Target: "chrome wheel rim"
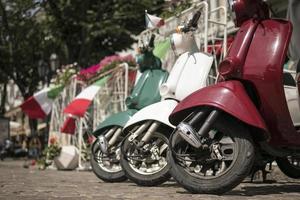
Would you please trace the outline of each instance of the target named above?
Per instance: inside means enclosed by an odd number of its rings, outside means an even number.
[[[209,134],[211,139],[211,137],[216,137],[216,135],[223,135],[221,138],[213,142],[207,149],[203,150],[197,149],[193,147],[183,140],[179,134],[175,132],[171,139],[172,153],[172,157],[179,167],[183,168],[188,174],[196,178],[207,179],[213,179],[223,175],[227,173],[233,166],[237,158],[238,147],[233,138],[230,137],[215,130],[211,130]],[[217,156],[223,156],[221,157]]]
[[[299,170],[300,170],[300,156],[288,156],[287,158],[290,164],[295,168]]]
[[[149,142],[145,144],[144,144],[142,148],[147,148],[148,146],[148,151],[145,153],[148,155],[141,155],[141,150],[136,148],[136,145],[132,144],[126,149],[126,155],[128,162],[129,165],[136,173],[144,175],[152,175],[157,173],[163,170],[167,165],[167,161],[166,157],[168,148],[168,144],[166,142],[165,138],[159,134],[153,134],[153,135]]]
[[[110,173],[116,173],[122,171],[122,168],[119,161],[120,153],[120,147],[112,147],[110,150],[110,155],[106,155],[99,149],[101,148],[97,148],[97,150],[94,155],[95,155],[95,158],[94,158],[98,166],[103,170]],[[118,159],[118,162],[112,162],[112,160]]]

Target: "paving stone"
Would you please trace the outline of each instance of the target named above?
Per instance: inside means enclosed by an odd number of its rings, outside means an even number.
[[[47,170],[41,171],[32,167],[28,169],[22,167],[24,163],[23,161],[15,161],[9,160],[0,162],[0,200],[16,200],[20,199],[25,200],[67,199],[74,200],[79,199],[122,200],[161,200],[166,199],[179,200],[183,200],[187,199],[192,200],[241,200],[248,199],[257,200],[261,199],[268,200],[274,200],[281,199],[283,200],[300,199],[300,180],[289,179],[280,172],[276,167],[269,178],[277,181],[269,184],[258,181],[252,183],[245,181],[233,190],[221,196],[211,195],[198,195],[189,193],[172,180],[158,187],[140,187],[129,181],[121,183],[106,183],[98,179],[92,172],[80,171],[65,171]]]

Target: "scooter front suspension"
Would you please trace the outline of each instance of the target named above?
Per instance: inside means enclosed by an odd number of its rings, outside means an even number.
[[[198,132],[194,129],[192,125],[193,125],[197,122],[198,122],[206,116],[206,112],[201,111],[194,116],[189,122],[190,123],[182,122],[177,126],[177,130],[181,137],[185,140],[191,145],[197,148],[201,147],[202,145],[202,138],[205,138],[207,135],[212,126],[215,122],[221,111],[215,109],[210,112],[208,116],[203,123],[199,131]]]
[[[156,131],[160,124],[161,123],[156,121],[154,122],[153,122],[149,128],[146,133],[141,140],[142,143],[147,143],[151,137],[154,132]]]
[[[118,128],[114,133],[111,139],[109,140],[108,145],[109,147],[115,144],[117,140],[121,134],[122,132],[122,128]]]
[[[137,130],[132,133],[131,134],[128,139],[130,142],[131,142],[140,135],[143,131],[147,129],[151,123],[151,121],[147,121],[147,122],[141,125]]]

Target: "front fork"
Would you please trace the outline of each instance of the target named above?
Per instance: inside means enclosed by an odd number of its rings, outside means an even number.
[[[207,136],[213,124],[214,124],[221,112],[221,110],[204,108],[199,111],[192,113],[182,122],[177,126],[177,131],[181,137],[191,145],[196,148],[200,148],[202,145],[204,140]],[[203,123],[197,132],[194,128],[197,123]]]
[[[108,148],[112,146],[116,143],[117,140],[120,136],[122,132],[122,128],[120,127],[113,127],[106,133],[98,136],[98,143],[102,152],[105,154],[109,153],[108,152]]]
[[[129,142],[134,144],[139,150],[142,150],[142,152],[151,152],[151,159],[155,160],[159,160],[161,152],[165,150],[166,149],[168,145],[167,145],[160,147],[159,147],[155,145],[149,145],[147,144],[150,140],[160,124],[160,122],[156,121],[147,121],[133,131],[128,138],[128,140]],[[136,139],[140,136],[143,134],[142,138],[139,140]],[[122,153],[125,155],[126,155],[126,153]]]
[[[157,129],[158,128],[160,123],[155,121],[154,122],[150,121],[147,121],[147,122],[143,124],[130,135],[128,139],[131,143],[133,141],[147,129],[147,131],[138,144],[138,146],[142,146],[149,141],[152,135]],[[120,136],[122,132],[122,128],[120,126],[119,128],[115,127],[113,128],[112,128],[106,133],[99,136],[98,137],[98,143],[102,152],[105,154],[109,153],[108,152],[109,147],[114,146],[117,140]]]
[[[137,129],[132,133],[131,134],[128,139],[131,143],[132,142],[139,136],[147,129],[147,131],[139,142],[138,145],[140,147],[142,146],[150,140],[152,135],[157,129],[159,127],[160,123],[156,121],[152,122],[153,121],[147,121],[147,122],[143,124]]]

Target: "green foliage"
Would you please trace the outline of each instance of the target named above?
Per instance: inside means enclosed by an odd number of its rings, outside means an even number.
[[[137,34],[145,28],[144,15],[144,10],[147,9],[151,12],[160,12],[161,5],[165,2],[162,0],[105,0],[101,1],[87,0],[83,1],[79,0],[48,0],[45,6],[46,20],[49,27],[51,38],[58,38],[64,48],[64,54],[61,56],[65,62],[77,62],[82,66],[87,66],[96,63],[105,56],[115,54],[115,52],[124,50],[130,47],[134,40],[132,36]]]
[[[49,65],[49,58],[52,53],[57,53],[61,64],[66,64],[76,62],[81,66],[88,66],[97,62],[104,57],[129,48],[134,41],[133,35],[137,34],[145,28],[144,15],[145,8],[151,13],[159,14],[164,0],[105,0],[101,1],[87,0],[83,1],[79,0],[55,0],[39,1],[41,4],[33,3],[38,1],[29,0],[16,0],[10,1],[4,0],[0,0],[0,53],[1,57],[0,62],[0,83],[5,83],[9,77],[13,79],[18,86],[23,96],[26,98],[30,96],[36,91],[39,81],[45,77],[38,77],[38,70],[39,62],[42,60]]]
[[[57,76],[56,76],[54,81],[55,85],[60,85],[64,86],[68,84],[70,82],[72,75],[73,77],[76,73],[77,75],[77,71],[75,67],[72,66],[74,65],[69,65],[61,71],[58,71]]]
[[[0,25],[0,53],[1,57],[0,62],[0,69],[1,75],[13,80],[18,86],[24,98],[31,96],[37,88],[39,81],[45,77],[39,77],[38,72],[38,67],[41,60],[49,64],[49,57],[55,44],[45,39],[47,36],[47,31],[45,25],[42,21],[42,16],[38,16],[39,12],[35,12],[41,8],[34,4],[32,0],[20,0],[10,1],[0,0],[0,14],[1,18]],[[0,78],[1,83],[4,81]]]
[[[160,16],[165,19],[166,19],[175,15],[175,16],[179,16],[181,13],[183,11],[187,9],[192,6],[192,1],[190,0],[171,0],[169,3],[165,4],[165,8],[163,12],[162,12]]]
[[[44,169],[51,165],[55,157],[59,156],[61,151],[61,147],[58,144],[55,138],[51,138],[50,141],[50,145],[43,150],[41,158],[37,161],[38,164],[40,169]]]

